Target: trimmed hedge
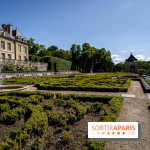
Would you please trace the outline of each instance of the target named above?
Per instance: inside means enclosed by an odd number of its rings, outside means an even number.
[[[67,68],[71,69],[72,62],[70,61],[68,61],[64,59],[51,56],[49,57],[41,57],[34,55],[29,55],[29,60],[32,61],[39,62],[43,62],[47,63],[52,62],[53,64],[56,63],[58,64],[58,67]],[[52,70],[51,68],[50,70]]]
[[[9,112],[10,108],[10,105],[7,103],[3,103],[5,104],[0,104],[0,114],[4,112]]]
[[[11,124],[20,119],[24,116],[25,122],[22,128],[15,129],[10,132],[9,137],[2,141],[0,145],[0,149],[26,149],[26,145],[32,142],[34,144],[29,146],[34,148],[32,149],[37,149],[40,147],[43,140],[43,136],[47,129],[48,125],[53,126],[58,126],[66,130],[70,130],[73,123],[82,119],[86,114],[99,111],[103,108],[103,104],[107,104],[103,116],[100,116],[99,120],[103,122],[111,122],[116,121],[117,117],[120,112],[123,102],[123,98],[118,97],[114,96],[91,95],[81,94],[82,95],[75,94],[71,94],[63,95],[59,93],[56,93],[56,99],[52,99],[54,94],[48,92],[44,92],[36,91],[35,92],[29,91],[16,91],[14,92],[0,93],[0,108],[3,112],[0,115],[0,119],[1,123]],[[85,149],[98,150],[96,149],[103,150],[106,141],[95,142],[88,139],[86,144]],[[66,108],[64,112],[60,112],[51,111],[53,107],[57,107],[60,106]],[[68,136],[62,138],[69,144]],[[29,139],[32,141],[28,143]]]
[[[46,114],[40,106],[38,105],[34,106],[36,105],[28,105],[28,109],[32,112],[31,115],[31,116],[24,125],[23,128],[23,129],[27,129],[27,133],[30,134],[32,134],[42,137],[45,132],[47,128],[48,123],[48,119]]]
[[[18,79],[8,80],[4,80],[4,84],[33,84],[39,88],[39,89],[54,90],[66,90],[85,91],[93,91],[112,92],[126,92],[128,89],[130,85],[131,79],[111,79],[115,76],[123,74],[121,73],[95,73],[94,75],[86,74],[77,74],[77,77],[72,78],[68,75],[45,77],[28,78],[24,79]]]
[[[18,107],[16,108],[15,108],[8,112],[5,112],[1,113],[0,118],[0,122],[6,124],[12,124],[21,119],[25,113],[25,111],[22,107]]]
[[[117,117],[119,114],[122,107],[123,102],[123,98],[118,97],[114,97],[108,102],[109,104],[109,106],[105,109],[105,113],[101,120],[103,122],[115,122],[117,118]],[[90,139],[88,139],[87,142],[87,146],[89,150],[102,150],[104,147],[106,143],[106,141],[90,141]]]
[[[55,72],[58,72],[58,63],[56,61],[54,64],[54,68]]]
[[[47,63],[49,62],[58,63],[58,67],[62,67],[71,69],[72,62],[70,61],[68,61],[64,59],[51,56],[52,57],[44,57],[44,62],[48,62]]]
[[[54,72],[54,66],[53,62],[48,62],[48,70],[53,70]]]
[[[16,91],[14,92],[15,91],[11,92],[0,93],[0,96],[6,96],[4,95],[10,96],[14,96],[29,97],[31,95],[40,95],[44,97],[45,99],[49,99],[54,97],[54,94],[49,92],[39,91],[25,91],[27,92],[21,91]],[[1,98],[0,100],[1,102]]]

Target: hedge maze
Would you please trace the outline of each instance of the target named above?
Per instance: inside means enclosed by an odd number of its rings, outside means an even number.
[[[107,122],[116,121],[117,116],[120,112],[123,102],[123,98],[111,96],[91,95],[87,95],[83,94],[81,95],[75,94],[63,95],[59,93],[55,95],[49,92],[43,92],[35,91],[37,92],[25,91],[14,92],[0,93],[0,134],[0,149],[12,149],[17,150],[24,149],[28,150],[29,149],[66,149],[70,150],[74,148],[79,149],[83,149],[102,150],[106,142],[92,142],[87,138],[88,134],[87,129],[89,121],[100,121]]]
[[[16,79],[4,81],[4,84],[33,84],[40,89],[51,90],[65,90],[84,91],[93,91],[112,92],[126,92],[128,89],[130,85],[131,80],[129,79],[115,79],[112,77],[128,74],[126,73],[95,73],[94,75],[84,74],[77,74],[77,77],[73,78],[69,77],[69,75],[56,76],[38,77],[23,79]]]

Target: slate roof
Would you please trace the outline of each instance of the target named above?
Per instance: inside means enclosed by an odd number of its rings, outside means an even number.
[[[2,28],[5,32],[5,37],[10,38],[14,40],[15,40],[15,37],[10,35],[4,28],[3,29],[1,25],[0,27],[0,31]]]
[[[15,40],[19,41],[21,40],[19,40],[16,38],[19,36],[21,36],[22,37],[18,30],[16,29],[17,30],[12,30],[12,36],[1,26],[0,25],[0,30],[2,30],[2,28],[5,32],[5,37]],[[28,42],[21,41],[25,43],[26,43]]]
[[[17,29],[17,33],[16,30],[13,30],[12,33],[13,36],[18,37],[16,36],[21,36],[21,35]]]
[[[125,60],[129,62],[137,61],[139,60],[135,58],[132,54],[132,52],[128,59]]]

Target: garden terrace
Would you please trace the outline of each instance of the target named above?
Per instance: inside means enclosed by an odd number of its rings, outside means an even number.
[[[106,142],[105,141],[99,142],[91,142],[88,138],[88,122],[95,122],[99,121],[108,122],[115,122],[117,117],[120,112],[123,102],[123,98],[119,97],[111,96],[93,95],[89,95],[81,94],[83,95],[73,94],[63,95],[57,92],[54,99],[54,94],[47,92],[42,92],[38,91],[34,92],[28,91],[18,91],[12,92],[0,93],[0,134],[1,132],[0,140],[0,149],[9,149],[11,148],[17,150],[22,148],[27,150],[30,149],[54,149],[69,150],[75,147],[79,149],[97,149],[102,150]]]
[[[77,74],[76,73],[77,77],[72,78],[67,75],[56,76],[38,77],[25,78],[21,79],[16,79],[6,80],[5,79],[4,84],[27,84],[29,85],[34,84],[38,89],[45,90],[65,90],[84,91],[93,91],[112,92],[127,92],[128,89],[130,85],[131,80],[129,79],[116,79],[112,77],[114,77],[124,75],[131,75],[128,73],[103,73],[87,74],[83,74],[79,73],[81,74]]]

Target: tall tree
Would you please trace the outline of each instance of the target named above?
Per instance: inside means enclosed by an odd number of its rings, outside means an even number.
[[[49,49],[46,50],[50,51],[52,56],[56,57],[57,56],[58,48],[57,46],[53,45],[47,48]]]
[[[38,56],[42,57],[46,57],[47,55],[47,57],[50,56],[51,56],[51,55],[50,51],[49,51],[45,49],[43,50],[41,50],[38,54]]]
[[[73,66],[76,65],[76,47],[77,49],[76,44],[73,44],[70,49],[70,51],[72,58],[72,64]]]
[[[36,39],[30,38],[30,40],[27,40],[29,47],[29,53],[30,55],[34,55],[38,53],[39,52],[41,48],[39,44],[37,43],[38,44],[34,43],[34,40]]]

